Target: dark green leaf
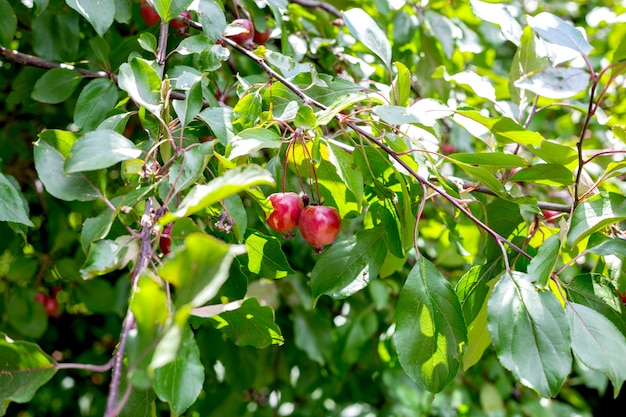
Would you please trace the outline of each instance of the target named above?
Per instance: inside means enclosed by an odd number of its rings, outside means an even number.
[[[202,175],[206,167],[209,160],[213,154],[213,144],[210,142],[205,142],[184,152],[172,165],[169,172],[168,182],[170,186],[174,187],[175,191],[183,190],[198,180]]]
[[[116,312],[115,298],[116,294],[110,283],[104,279],[100,278],[97,278],[79,283],[74,290],[77,297],[80,302],[84,303],[87,308],[94,313],[104,314]]]
[[[386,255],[386,248],[383,240],[384,228],[378,227],[374,229],[363,230],[349,239],[338,242],[329,248],[316,262],[311,275],[311,287],[314,299],[318,299],[321,295],[326,294],[334,298],[345,298],[359,291],[367,286],[369,281],[377,277]]]
[[[66,0],[67,5],[76,11],[89,21],[99,35],[103,36],[107,31],[113,22],[115,15],[115,2],[99,0]]]
[[[155,9],[163,21],[167,22],[179,16],[182,12],[186,10],[192,2],[192,0],[155,0],[153,1]]]
[[[172,105],[179,119],[182,126],[185,127],[196,117],[201,110],[203,102],[202,99],[202,89],[201,80],[192,85],[190,89],[186,92],[186,96],[184,100],[177,100],[173,101]]]
[[[198,3],[196,10],[197,12],[199,21],[203,29],[203,34],[209,38],[213,43],[220,38],[226,26],[226,19],[223,9],[217,1],[213,0],[205,0]]]
[[[423,389],[436,393],[440,392],[453,381],[459,369],[463,346],[467,341],[467,330],[459,301],[451,285],[441,274],[434,265],[421,256],[409,274],[399,296],[397,307],[397,323],[393,338],[400,363],[407,375]]]
[[[5,333],[0,333],[0,403],[4,404],[3,409],[8,401],[23,403],[30,401],[40,387],[48,382],[56,374],[56,362],[41,350],[39,346],[29,342],[12,340]]]
[[[0,44],[6,46],[4,47],[9,47],[17,28],[17,18],[8,0],[0,0]]]
[[[614,398],[618,397],[621,386],[626,378],[626,363],[623,359],[626,355],[626,338],[613,323],[600,313],[584,305],[573,303],[567,303],[567,309],[569,324],[571,329],[572,349],[577,358],[586,366],[592,369],[606,374],[614,386]]]
[[[69,98],[78,86],[83,77],[79,73],[67,68],[55,68],[48,71],[35,83],[32,94],[32,98],[43,103],[54,104],[63,102]]]
[[[47,191],[56,198],[69,201],[73,200],[88,201],[100,197],[94,185],[96,181],[90,181],[90,177],[80,173],[66,174],[64,167],[66,159],[69,156],[71,147],[77,141],[77,136],[71,132],[56,130],[44,130],[39,134],[39,139],[34,145],[34,151],[35,165],[37,172]]]
[[[294,120],[294,126],[304,129],[310,129],[314,128],[317,124],[317,120],[314,112],[311,106],[306,105],[299,107],[296,116]]]
[[[283,344],[283,338],[280,329],[276,324],[274,320],[274,312],[270,306],[261,306],[256,298],[247,298],[238,309],[227,311],[211,318],[215,323],[216,328],[226,334],[231,341],[239,346],[252,346],[260,349],[265,348],[273,344]]]
[[[81,275],[84,279],[88,279],[108,273],[121,267],[122,260],[129,247],[121,244],[117,241],[109,240],[100,240],[91,244],[85,262],[80,271]]]
[[[177,415],[182,415],[197,399],[202,389],[205,376],[204,367],[200,359],[200,352],[194,337],[193,333],[187,325],[184,329],[181,344],[174,361],[156,369],[155,374],[154,389],[158,397],[161,401],[169,403],[171,410]]]
[[[145,60],[138,58],[134,58],[129,63],[125,63],[120,66],[118,84],[121,89],[125,90],[134,101],[139,105],[143,106],[152,113],[156,115],[160,114],[162,107],[160,89],[161,91],[161,78],[153,67]]]
[[[499,359],[503,366],[511,371],[517,380],[536,390],[544,397],[551,397],[557,394],[571,370],[572,360],[570,349],[570,330],[566,323],[565,311],[557,298],[551,292],[539,291],[525,274],[518,272],[504,274],[496,284],[488,303],[488,329]]]
[[[233,114],[231,109],[219,107],[211,107],[205,109],[199,113],[198,117],[210,127],[215,137],[219,140],[222,145],[227,145],[235,135],[232,124]]]
[[[11,176],[6,176],[0,172],[0,221],[20,223],[33,228],[35,226],[29,218],[29,207],[21,192],[19,185],[15,179]]]
[[[65,172],[69,174],[86,171],[91,171],[110,167],[122,161],[138,158],[142,154],[141,150],[136,148],[133,142],[114,131],[110,130],[98,130],[87,133],[78,139],[71,148],[71,152],[65,163]]]
[[[106,118],[107,114],[116,104],[118,97],[118,92],[117,87],[110,79],[96,79],[89,82],[81,92],[77,101],[74,116],[74,121],[76,125],[84,131],[90,131],[95,129]]]

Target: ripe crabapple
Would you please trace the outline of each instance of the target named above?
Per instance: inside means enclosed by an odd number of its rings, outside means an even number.
[[[42,292],[37,292],[35,295],[35,301],[43,306],[47,315],[50,317],[54,317],[58,316],[58,303],[56,297],[48,295]]]
[[[251,43],[254,37],[255,33],[253,23],[248,19],[236,19],[231,23],[241,26],[247,30],[247,32],[244,32],[233,35],[227,36],[232,40],[241,46],[245,46]]]
[[[546,209],[542,209],[542,213],[546,222],[552,224],[557,224],[558,222],[558,217],[560,213],[557,211]]]
[[[253,42],[258,45],[264,45],[268,40],[271,32],[271,28],[268,26],[266,26],[266,30],[263,32],[259,32],[255,27],[255,30],[253,38]]]
[[[142,3],[139,8],[139,12],[143,20],[146,25],[152,27],[156,25],[160,21],[160,17],[156,11],[149,5],[145,3]]]
[[[164,228],[162,233],[161,234],[159,242],[160,248],[163,255],[167,255],[170,251],[171,243],[171,231],[173,227],[173,223],[168,223]]]
[[[339,233],[341,226],[341,218],[338,211],[333,207],[315,205],[308,206],[301,211],[299,222],[299,229],[305,241],[314,247],[316,253],[320,253],[324,251],[324,246],[333,242]]]
[[[176,19],[172,19],[169,23],[170,27],[176,30],[180,33],[184,33],[187,27],[187,24],[181,21]],[[191,14],[187,11],[184,11],[179,15],[188,19],[191,19]]]
[[[290,237],[290,232],[297,228],[300,214],[304,207],[303,199],[297,194],[293,192],[288,192],[286,193],[277,193],[271,194],[268,198],[272,205],[273,209],[272,211],[266,219],[269,226],[274,230],[278,232],[286,233],[286,237]]]

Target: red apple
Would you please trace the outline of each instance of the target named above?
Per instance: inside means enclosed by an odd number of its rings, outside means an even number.
[[[168,223],[164,228],[162,233],[161,234],[159,242],[160,248],[163,255],[167,255],[170,251],[171,243],[171,236],[170,234],[173,227],[173,223]]]
[[[315,205],[305,207],[300,214],[299,225],[299,229],[305,241],[314,247],[316,253],[320,253],[324,251],[324,246],[333,242],[339,233],[341,226],[341,218],[338,211],[333,207]]]
[[[160,17],[156,11],[149,5],[143,2],[140,6],[139,11],[143,21],[145,22],[145,24],[151,27],[155,26],[160,20]]]
[[[255,28],[253,39],[253,42],[258,45],[264,45],[268,40],[271,32],[271,28],[268,26],[266,26],[266,30],[264,32],[260,32]]]
[[[254,37],[254,29],[253,24],[250,20],[246,19],[235,19],[232,24],[238,25],[243,27],[247,31],[233,35],[227,36],[232,40],[241,46],[245,46],[251,43]]]
[[[293,192],[289,192],[287,193],[277,193],[271,194],[268,198],[272,205],[273,209],[267,218],[268,225],[275,231],[285,233],[290,232],[298,227],[298,223],[300,214],[304,207],[303,199],[297,194]]]
[[[558,223],[558,219],[560,214],[560,212],[552,210],[546,209],[542,209],[542,213],[544,217],[544,219],[547,223],[556,224]]]
[[[173,19],[169,21],[170,28],[171,27],[181,33],[185,33],[184,32],[187,28],[187,24],[181,21],[176,19]],[[188,19],[191,19],[191,14],[187,11],[184,11],[179,15]]]

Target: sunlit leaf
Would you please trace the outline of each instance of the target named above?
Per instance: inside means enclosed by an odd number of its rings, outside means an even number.
[[[390,70],[392,55],[391,46],[385,33],[379,27],[376,21],[362,9],[356,8],[342,12],[344,22],[350,32],[356,39],[360,41],[382,60],[386,67]]]
[[[531,145],[538,146],[545,138],[538,132],[525,129],[520,125],[510,118],[504,117],[489,118],[474,110],[457,110],[455,113],[468,118],[484,126],[488,129],[500,140],[504,143],[514,142],[523,145]]]
[[[549,98],[558,99],[569,98],[587,89],[590,79],[590,74],[582,69],[567,67],[562,68],[548,68],[532,73],[526,74],[518,80],[514,82],[515,87],[529,90],[538,95]]]
[[[161,111],[162,107],[160,89],[161,91],[161,79],[157,72],[147,61],[139,58],[134,58],[129,63],[125,63],[120,66],[118,84],[120,88],[126,91],[137,104],[143,106],[152,113],[158,115]]]
[[[528,275],[535,281],[538,288],[545,289],[558,260],[561,243],[558,235],[552,235],[542,243],[539,247],[536,255],[530,262],[528,266]]]
[[[119,162],[139,157],[142,153],[141,149],[137,149],[134,143],[125,137],[112,130],[98,130],[87,133],[78,139],[71,148],[71,152],[65,163],[65,172],[68,174],[85,171],[90,171],[107,168]]]
[[[512,176],[507,179],[510,181],[531,182],[551,185],[570,185],[573,183],[574,179],[572,172],[568,169],[561,165],[553,164],[537,164],[530,167],[519,170]]]
[[[463,349],[467,341],[467,330],[458,299],[452,287],[432,263],[420,256],[409,274],[399,296],[397,307],[397,323],[393,338],[402,368],[420,387],[433,393],[438,393],[454,380],[459,368]]]
[[[570,229],[568,235],[567,242],[570,247],[574,247],[583,239],[593,233],[615,223],[626,220],[626,197],[616,193],[606,193],[602,192],[579,204],[574,211]]]
[[[368,285],[369,281],[376,278],[386,254],[386,249],[382,236],[384,229],[379,228],[361,231],[349,239],[338,242],[325,251],[315,264],[311,277],[311,286],[314,299],[319,298],[323,293],[335,298],[345,298],[359,291]]]
[[[548,12],[542,12],[535,16],[526,16],[528,23],[538,35],[548,42],[568,48],[576,51],[583,55],[589,54],[593,48],[580,31],[560,18]]]

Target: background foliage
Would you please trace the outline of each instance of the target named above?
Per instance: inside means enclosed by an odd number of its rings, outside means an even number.
[[[398,416],[431,415],[599,415],[619,394],[626,375],[625,254],[625,108],[620,98],[624,91],[626,7],[619,2],[347,1],[335,2],[268,0],[260,1],[154,0],[154,8],[164,23],[150,24],[136,1],[46,0],[0,0],[0,288],[0,382],[1,414],[25,416],[277,415]],[[269,228],[265,220],[271,209],[265,197],[283,190],[306,194],[313,203],[337,208],[343,225],[335,242],[318,255],[297,231],[291,240]],[[268,42],[240,45],[232,39],[243,30],[230,22],[237,18],[251,18],[257,31],[272,30]],[[166,224],[172,224],[170,253],[160,245]]]

